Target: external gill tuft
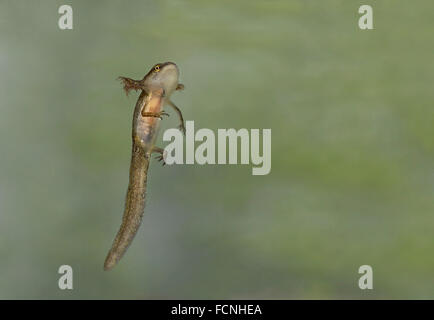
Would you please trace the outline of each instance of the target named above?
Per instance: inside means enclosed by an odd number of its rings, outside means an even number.
[[[143,90],[143,88],[142,81],[138,80],[134,80],[130,78],[120,76],[120,77],[117,78],[122,82],[123,86],[123,88],[127,96],[131,90],[139,91],[137,90]]]

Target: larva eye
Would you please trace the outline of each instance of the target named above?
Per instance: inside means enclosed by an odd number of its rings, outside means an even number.
[[[160,65],[156,65],[154,68],[154,72],[159,72],[160,70]]]

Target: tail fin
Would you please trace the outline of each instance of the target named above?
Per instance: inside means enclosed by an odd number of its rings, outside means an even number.
[[[146,155],[143,149],[138,146],[133,145],[132,157],[131,159],[129,185],[126,197],[126,200],[122,223],[104,263],[104,270],[109,270],[115,266],[125,253],[135,236],[140,226],[144,212],[147,180],[147,173],[149,165],[149,156]]]

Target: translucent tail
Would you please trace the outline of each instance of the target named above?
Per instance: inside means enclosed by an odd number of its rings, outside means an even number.
[[[144,212],[147,180],[147,173],[149,165],[149,157],[141,147],[133,144],[132,156],[131,159],[129,183],[127,192],[124,212],[120,228],[114,240],[111,248],[104,263],[104,270],[109,270],[115,266],[125,253],[135,236],[140,226]]]

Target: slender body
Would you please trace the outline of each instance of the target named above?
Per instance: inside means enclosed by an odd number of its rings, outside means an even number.
[[[163,106],[166,104],[174,108],[180,117],[181,121],[180,129],[184,131],[184,124],[181,112],[170,100],[170,96],[173,91],[183,89],[183,85],[178,83],[179,71],[175,63],[167,62],[154,66],[142,80],[134,80],[120,76],[120,78],[124,85],[124,90],[128,94],[130,90],[142,90],[135,107],[134,111],[132,129],[132,151],[129,178],[129,183],[125,203],[125,207],[120,228],[114,240],[111,248],[104,263],[104,269],[108,270],[116,265],[128,248],[132,241],[140,226],[144,212],[147,183],[147,175],[152,152],[160,153],[159,159],[164,161],[163,156],[163,149],[154,146],[158,132],[159,124],[163,115],[169,115],[163,111]]]

